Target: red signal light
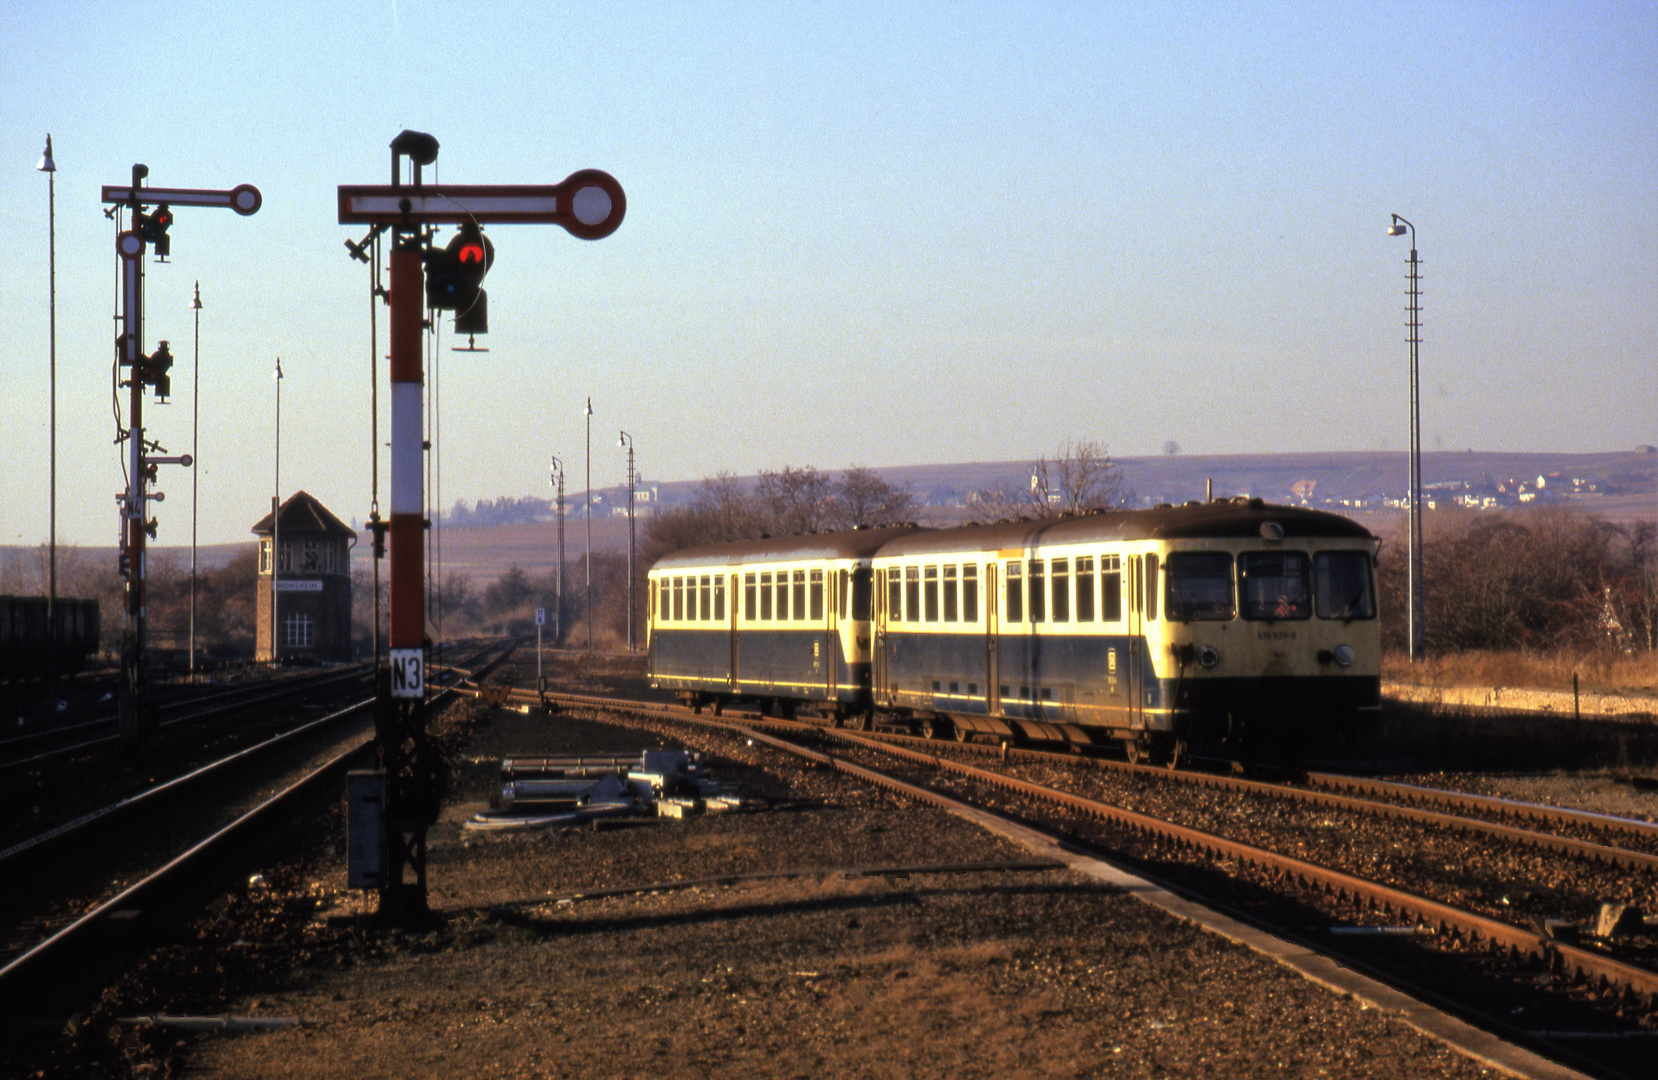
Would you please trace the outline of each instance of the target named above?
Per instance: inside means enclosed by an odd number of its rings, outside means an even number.
[[[482,243],[474,241],[463,244],[457,252],[457,259],[462,265],[471,264],[482,266],[486,263],[486,254]]]

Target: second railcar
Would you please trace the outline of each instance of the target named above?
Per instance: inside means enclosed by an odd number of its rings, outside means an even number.
[[[686,704],[720,707],[734,700],[758,701],[788,714],[801,701],[820,705],[839,717],[870,715],[871,562],[884,543],[919,531],[911,526],[706,545],[674,553],[658,561],[648,574],[648,660],[651,685],[673,691]]]

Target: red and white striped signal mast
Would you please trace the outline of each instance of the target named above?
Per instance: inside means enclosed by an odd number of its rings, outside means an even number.
[[[143,352],[143,257],[150,246],[160,262],[170,254],[169,229],[174,219],[172,206],[229,208],[241,216],[256,214],[263,202],[259,190],[248,183],[229,190],[172,189],[141,186],[150,171],[144,164],[134,164],[130,186],[103,186],[101,202],[114,205],[105,214],[114,217],[118,206],[132,210],[131,228],[116,237],[122,272],[120,331],[116,344],[118,367],[128,367],[129,411],[127,428],[117,433],[125,441],[127,488],[120,496],[123,522],[120,566],[126,581],[122,697],[119,726],[121,750],[130,762],[142,761],[144,742],[153,721],[145,704],[146,598],[146,539],[155,537],[157,522],[148,516],[148,502],[163,500],[164,493],[147,491],[162,464],[193,466],[190,454],[169,456],[157,442],[145,438],[143,419],[144,389],[154,388],[158,404],[170,397],[170,368],[173,362],[168,341],[161,341],[153,355]]]
[[[405,130],[392,141],[392,183],[388,186],[339,186],[338,222],[372,226],[369,238],[347,245],[355,257],[365,259],[370,238],[391,230],[390,281],[391,496],[389,522],[370,521],[376,531],[375,556],[380,557],[384,537],[390,543],[388,666],[378,677],[377,748],[385,780],[385,860],[380,882],[380,915],[399,921],[417,920],[426,914],[425,832],[436,819],[441,795],[441,768],[426,736],[426,652],[423,556],[426,516],[423,501],[422,334],[426,309],[456,311],[457,333],[487,333],[486,300],[479,286],[493,259],[493,246],[479,231],[488,224],[557,224],[581,239],[598,240],[616,231],[626,213],[625,193],[614,178],[598,170],[579,170],[560,184],[532,186],[423,185],[422,168],[435,162],[440,145],[432,135]],[[432,226],[458,225],[458,233],[444,249],[431,245]],[[403,158],[412,164],[410,184],[403,183]]]

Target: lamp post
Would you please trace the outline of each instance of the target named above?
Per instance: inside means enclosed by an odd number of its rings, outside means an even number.
[[[274,668],[279,662],[278,586],[280,563],[280,452],[281,394],[283,375],[278,356],[274,376],[276,383],[276,409],[275,490],[272,499],[271,602],[271,662]]]
[[[192,469],[192,510],[189,627],[189,670],[193,680],[196,670],[196,625],[198,481],[200,470],[199,445],[199,323],[202,306],[199,284],[197,280],[190,306],[194,314],[192,410],[192,439],[191,446],[196,462]]]
[[[634,511],[635,507],[635,452],[632,438],[626,431],[620,431],[618,446],[627,449],[627,489],[628,495],[627,512],[629,527],[627,645],[630,652],[635,651],[635,620],[636,602],[635,587],[636,536]]]
[[[582,492],[582,500],[587,508],[582,516],[587,519],[587,652],[594,650],[594,399],[591,395],[587,400],[587,491]]]
[[[56,436],[55,275],[55,167],[51,138],[48,133],[44,152],[36,168],[48,175],[49,197],[49,546],[47,624],[50,637],[55,643],[57,628],[55,617],[56,583]],[[51,652],[53,668],[47,675],[56,679],[55,660],[57,652],[54,648]]]
[[[558,548],[556,572],[554,623],[553,639],[556,645],[562,638],[562,599],[565,563],[565,480],[563,464],[558,457],[553,456],[550,467],[550,482],[555,488],[555,510]]]
[[[1409,235],[1407,340],[1409,353],[1409,498],[1408,585],[1408,648],[1410,662],[1415,663],[1424,656],[1424,607],[1422,563],[1420,407],[1419,376],[1420,324],[1420,291],[1419,260],[1413,224],[1395,213],[1388,231],[1389,236]]]

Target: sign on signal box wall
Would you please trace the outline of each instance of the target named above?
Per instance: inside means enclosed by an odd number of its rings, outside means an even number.
[[[389,649],[390,691],[392,698],[421,699],[425,696],[424,675],[424,649],[419,649]]]

